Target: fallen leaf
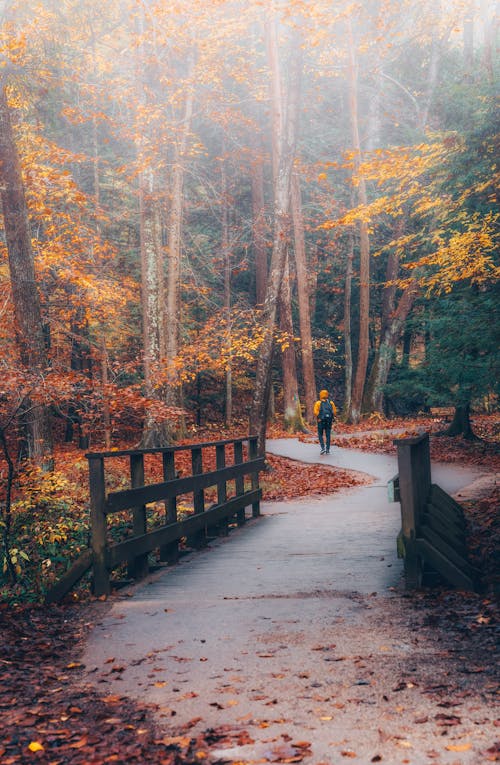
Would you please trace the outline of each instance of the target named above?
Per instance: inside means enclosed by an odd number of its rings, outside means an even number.
[[[471,749],[471,744],[469,743],[465,743],[463,744],[455,744],[457,745],[452,744],[445,746],[445,749],[449,751],[456,752],[463,752],[467,751]]]
[[[84,736],[84,737],[75,742],[71,744],[70,744],[69,748],[74,749],[78,749],[82,748],[87,745],[88,740],[87,736]]]
[[[34,741],[29,743],[28,749],[33,752],[44,751],[44,748],[42,744],[36,741]]]

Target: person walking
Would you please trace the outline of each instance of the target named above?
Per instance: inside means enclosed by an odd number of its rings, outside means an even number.
[[[321,390],[319,394],[319,400],[316,401],[314,407],[314,414],[317,418],[318,432],[318,436],[322,454],[330,454],[331,432],[333,420],[337,413],[337,409],[335,403],[329,399],[329,394],[327,390]]]

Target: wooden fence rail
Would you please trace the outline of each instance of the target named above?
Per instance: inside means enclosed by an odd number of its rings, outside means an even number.
[[[264,458],[257,455],[257,438],[252,437],[181,446],[91,453],[87,454],[89,470],[91,521],[91,548],[83,553],[73,566],[49,592],[46,597],[47,602],[59,601],[92,565],[94,595],[105,595],[111,591],[110,572],[126,561],[129,577],[142,578],[148,573],[148,554],[158,548],[161,562],[175,563],[179,554],[179,540],[186,537],[190,546],[203,546],[208,536],[227,533],[229,520],[234,516],[240,526],[246,521],[245,508],[251,506],[253,518],[260,514],[261,490],[259,486],[259,472],[264,468]],[[119,491],[106,492],[105,461],[126,457],[129,461],[130,488]],[[108,530],[108,516],[121,511],[131,511],[133,536],[111,545]],[[162,455],[163,482],[145,484],[145,456]],[[147,505],[159,502],[165,503],[165,522],[151,530],[147,531]],[[180,451],[191,451],[191,476],[177,477],[175,455]],[[182,520],[178,520],[177,497],[192,494],[193,514]],[[215,450],[215,470],[203,471],[203,459],[210,448]],[[215,488],[217,500],[206,508],[205,489]],[[250,489],[245,490],[245,475],[250,477]],[[234,482],[234,492],[228,491],[228,482]],[[233,457],[232,464],[227,464],[230,450]],[[245,456],[244,443],[248,445]]]
[[[466,525],[463,508],[439,487],[431,482],[431,468],[429,438],[428,433],[414,438],[395,439],[398,455],[399,474],[389,484],[389,498],[393,501],[400,501],[401,507],[402,528],[398,540],[398,549],[404,560],[405,581],[408,589],[415,589],[434,579],[437,574],[455,587],[467,590],[479,591],[481,587],[480,572],[469,563],[466,539]]]

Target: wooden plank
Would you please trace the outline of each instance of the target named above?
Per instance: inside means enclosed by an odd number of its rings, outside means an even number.
[[[203,474],[202,449],[197,446],[191,448],[192,477]],[[193,511],[195,515],[204,514],[205,506],[204,492],[203,488],[198,488],[193,490]],[[201,548],[206,544],[206,528],[204,524],[196,533],[188,538],[187,543],[188,547]]]
[[[462,568],[457,566],[444,555],[441,550],[434,547],[429,540],[417,539],[416,544],[420,556],[424,559],[436,570],[451,584],[464,590],[477,591],[478,585],[475,579],[463,571]]]
[[[142,504],[146,504],[157,501],[162,501],[177,495],[188,493],[215,485],[224,480],[230,480],[242,475],[262,470],[264,466],[264,458],[260,458],[238,465],[229,466],[220,471],[212,471],[199,475],[186,477],[149,485],[141,488],[135,488],[109,494],[105,506],[106,513],[116,512]]]
[[[106,500],[105,489],[104,462],[102,458],[90,457],[89,463],[90,504],[91,516],[91,532],[93,555],[93,591],[96,596],[109,594],[111,590],[108,571],[106,565],[107,533],[107,527],[105,505]]]
[[[253,461],[258,458],[258,439],[255,435],[249,438],[248,446],[249,450],[249,459]],[[259,488],[259,475],[258,471],[251,474],[251,486],[252,490],[257,491]],[[257,502],[252,504],[252,516],[257,518],[260,514],[260,504],[261,503]]]
[[[436,533],[450,545],[460,555],[466,559],[467,557],[467,548],[464,535],[463,533],[449,526],[451,524],[443,523],[436,513],[432,514],[425,514],[422,520],[422,526],[427,527]]]
[[[217,505],[201,514],[194,515],[182,521],[164,526],[139,537],[132,538],[112,546],[108,550],[106,562],[110,570],[132,556],[151,551],[163,545],[168,544],[185,536],[191,535],[202,528],[208,523],[213,524],[218,522],[225,517],[232,515],[243,507],[247,506],[259,500],[261,494],[260,490],[256,492],[248,492],[242,496],[233,498],[221,506]]]
[[[45,596],[45,604],[59,602],[82,577],[89,569],[92,565],[93,561],[93,553],[91,549],[87,549],[80,555],[70,568],[58,581],[58,582],[49,589]]]
[[[240,442],[234,444],[234,460],[235,464],[243,464],[243,444]],[[235,485],[236,495],[238,496],[244,494],[244,476],[242,475],[236,477]],[[244,508],[237,513],[237,521],[239,527],[245,523],[245,513]]]
[[[425,512],[438,519],[455,533],[460,534],[465,538],[465,533],[466,525],[464,520],[457,517],[453,511],[450,512],[447,508],[442,507],[438,507],[431,502],[426,504]]]
[[[94,458],[104,458],[127,457],[136,454],[158,454],[170,452],[185,451],[191,449],[192,445],[188,444],[183,445],[162,447],[157,447],[138,449],[121,450],[98,452],[91,452],[86,454],[87,459]],[[248,437],[242,437],[237,439],[227,439],[218,441],[206,442],[196,444],[199,448],[214,447],[220,444],[229,444],[248,441]]]
[[[132,454],[130,457],[130,464],[131,486],[135,488],[143,487],[144,483],[145,474],[144,467],[144,454]],[[128,561],[128,573],[129,577],[139,579],[147,575],[149,570],[148,565],[148,553],[139,555]],[[139,536],[145,534],[147,530],[147,522],[146,507],[143,503],[133,508],[133,536]]]
[[[455,409],[454,407],[431,407],[430,412],[432,416],[439,416],[450,417],[454,415]]]
[[[226,444],[218,444],[216,447],[216,468],[218,471],[224,469],[226,465]],[[217,505],[223,505],[227,500],[227,485],[224,480],[217,483]],[[228,520],[225,516],[216,527],[217,533],[227,537],[229,531],[228,526]]]
[[[162,458],[163,466],[163,476],[165,482],[175,479],[176,475],[175,464],[175,451],[163,452]],[[178,542],[176,540],[171,543],[160,547],[160,561],[172,564],[178,561],[179,555]],[[165,502],[166,508],[166,524],[177,523],[177,496],[169,497]]]
[[[431,473],[429,439],[428,433],[424,433],[420,436],[413,438],[395,439],[393,443],[397,445],[399,484],[403,536],[407,539],[411,539],[415,537],[427,499],[431,483]]]
[[[478,573],[465,558],[460,555],[451,545],[448,541],[445,540],[433,530],[426,526],[422,526],[419,531],[419,535],[418,539],[422,539],[428,542],[444,556],[467,576],[472,579]]]
[[[445,507],[456,514],[460,519],[464,520],[464,511],[461,505],[457,502],[448,494],[436,484],[432,484],[430,489],[429,500],[438,507]]]

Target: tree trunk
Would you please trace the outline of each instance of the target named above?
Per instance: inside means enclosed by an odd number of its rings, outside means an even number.
[[[352,284],[353,269],[354,249],[354,233],[351,229],[349,233],[349,247],[347,256],[345,282],[344,289],[344,342],[345,374],[345,387],[343,411],[346,419],[350,417],[352,398],[352,382],[353,370],[352,347],[351,318]]]
[[[86,393],[84,380],[88,378],[88,386],[90,390],[92,371],[90,346],[88,338],[88,327],[85,320],[83,307],[79,307],[76,316],[71,325],[71,349],[70,368],[81,376],[80,393],[83,397]],[[80,399],[75,399],[68,408],[65,442],[72,442],[74,435],[74,427],[76,423],[78,435],[78,449],[89,450],[89,436],[84,416],[84,408]]]
[[[384,388],[387,382],[396,347],[399,341],[407,319],[418,293],[416,285],[412,283],[403,293],[396,310],[388,319],[383,329],[380,342],[372,367],[366,391],[366,412],[384,412]]]
[[[360,418],[368,362],[369,344],[370,283],[370,247],[368,229],[368,224],[362,220],[359,224],[360,248],[359,293],[359,335],[356,371],[352,393],[350,412],[350,419],[356,423]],[[359,133],[358,114],[358,68],[350,19],[348,26],[350,62],[349,64],[350,104],[352,139],[354,154],[355,172],[357,176],[358,188],[358,203],[366,206],[367,200],[365,179],[360,172],[361,154],[361,145]]]
[[[493,44],[495,37],[495,15],[491,8],[491,4],[486,0],[480,0],[480,7],[484,33],[484,45],[483,64],[490,84],[494,84]]]
[[[180,318],[181,241],[183,202],[184,180],[185,171],[184,156],[186,151],[193,113],[193,89],[188,85],[180,138],[175,148],[175,154],[171,179],[171,202],[168,229],[168,264],[166,298],[166,356],[168,379],[167,402],[174,405],[180,404],[178,382],[175,367],[175,361],[179,347]],[[193,61],[189,65],[189,77],[192,73]]]
[[[462,435],[466,440],[477,440],[478,438],[473,432],[470,420],[470,403],[456,406],[453,419],[448,428],[437,435],[454,436],[458,436]]]
[[[41,380],[49,364],[45,346],[40,304],[36,282],[30,230],[21,169],[12,127],[5,85],[0,82],[0,188],[16,327],[16,332],[21,361],[28,372]],[[33,458],[45,468],[52,469],[52,440],[48,407],[25,400],[23,422],[27,429],[28,456]]]
[[[267,259],[266,230],[264,192],[264,171],[262,153],[262,146],[256,148],[251,167],[252,209],[252,239],[255,263],[256,285],[256,305],[262,307],[265,299],[268,266]]]
[[[470,81],[473,79],[474,71],[474,19],[472,14],[469,10],[466,15],[464,22],[463,38],[464,42],[464,72],[466,79]]]
[[[225,339],[227,359],[225,374],[225,423],[228,428],[232,427],[233,410],[232,387],[232,372],[231,351],[232,347],[231,334],[231,262],[229,242],[229,208],[227,194],[227,180],[224,159],[221,164],[222,221],[222,226],[221,245],[223,257],[224,277],[224,309],[226,329],[226,341]]]
[[[297,372],[291,304],[291,289],[290,280],[289,257],[287,252],[280,296],[280,328],[282,333],[284,346],[282,350],[283,384],[283,413],[285,429],[290,432],[305,432],[306,429],[303,420],[298,388]]]
[[[275,144],[278,148],[278,166],[275,183],[274,198],[274,234],[270,269],[262,318],[263,324],[263,340],[260,348],[257,365],[255,387],[250,416],[250,433],[258,436],[258,451],[262,456],[265,452],[265,447],[267,411],[271,385],[272,364],[278,300],[285,266],[287,242],[289,227],[289,207],[292,171],[295,152],[296,132],[301,65],[300,46],[294,36],[289,63],[290,82],[288,89],[285,120],[275,121],[275,128],[279,130],[279,135],[274,136]],[[273,78],[276,74],[278,61],[275,48],[271,53],[270,60]],[[270,34],[271,39],[276,36]],[[276,126],[281,123],[282,128]]]
[[[295,172],[292,177],[291,198],[291,203],[294,234],[294,247],[297,281],[297,292],[299,311],[299,322],[301,342],[301,352],[305,399],[306,403],[306,420],[311,424],[314,420],[315,383],[314,364],[312,346],[311,315],[309,294],[308,269],[306,255],[305,241],[299,175]]]
[[[98,109],[98,105],[95,101],[93,105],[94,112],[92,119],[93,170],[94,202],[94,233],[92,249],[92,258],[96,271],[102,267],[98,253],[101,235],[100,222],[100,156],[96,113]],[[105,446],[108,451],[111,447],[111,438],[112,434],[111,415],[108,392],[109,375],[108,370],[108,357],[104,327],[100,327],[99,350],[101,369],[101,386],[102,416]],[[93,73],[95,81],[97,80],[95,40],[92,36],[94,72]]]
[[[149,397],[153,396],[153,383],[154,369],[158,370],[160,360],[159,291],[159,283],[161,276],[158,270],[158,265],[160,260],[158,252],[161,239],[159,213],[158,206],[155,201],[154,175],[151,169],[141,175],[139,194],[140,237],[141,267],[141,290],[144,380],[146,393]]]

